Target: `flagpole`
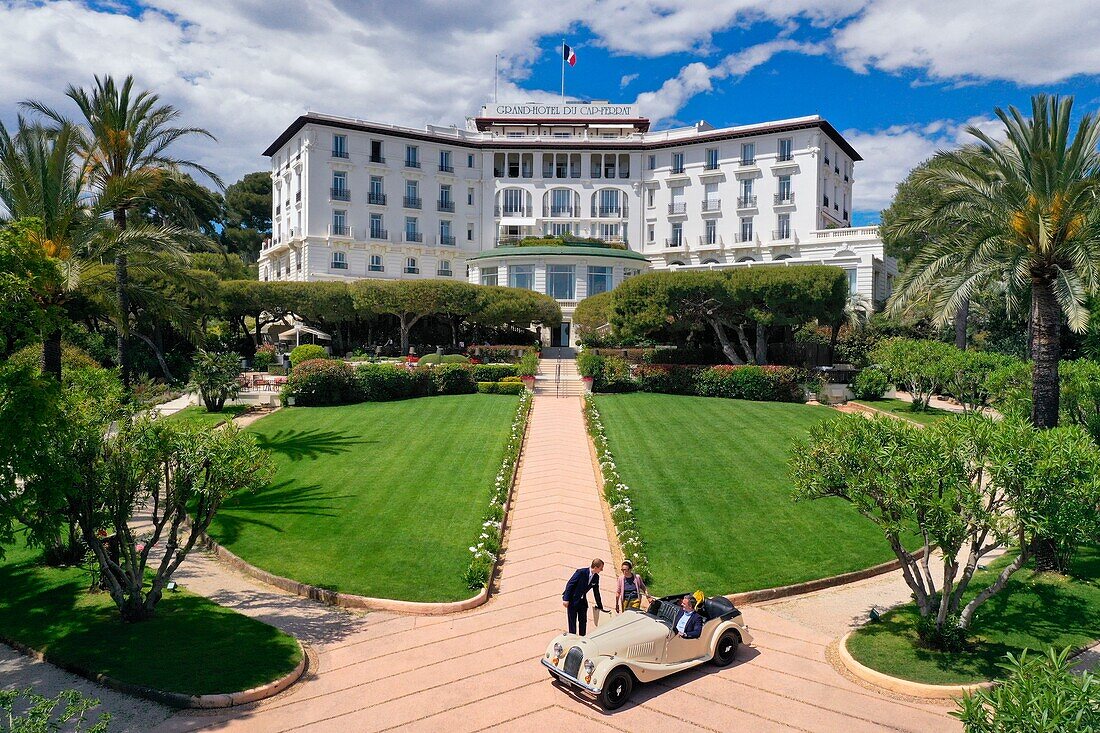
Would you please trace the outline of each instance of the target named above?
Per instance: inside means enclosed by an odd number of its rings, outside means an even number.
[[[494,67],[494,103],[498,103],[498,78],[499,74],[498,70],[499,60],[499,53],[495,54]]]
[[[563,37],[559,55],[561,56],[561,91],[562,103],[564,106],[565,100],[565,93],[564,89],[565,75],[565,39]]]

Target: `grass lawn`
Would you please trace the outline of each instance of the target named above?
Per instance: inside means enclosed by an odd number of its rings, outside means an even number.
[[[969,651],[956,653],[941,652],[919,647],[914,625],[919,616],[915,605],[909,604],[883,615],[879,622],[862,627],[849,638],[848,648],[853,657],[866,666],[897,677],[933,684],[959,684],[991,679],[1002,673],[996,665],[1005,654],[1027,648],[1040,650],[1087,645],[1100,637],[1100,547],[1084,547],[1072,565],[1072,579],[1054,574],[1037,573],[1025,567],[1014,574],[1005,588],[978,609],[972,627],[974,642]],[[1009,561],[1002,556],[983,573],[978,573],[968,589],[968,600],[992,581],[992,573]]]
[[[478,535],[494,479],[501,466],[518,397],[476,394],[425,398],[334,407],[302,407],[282,409],[253,424],[249,430],[273,455],[279,471],[267,490],[226,502],[216,518],[209,534],[233,552],[265,570],[314,585],[352,594],[417,601],[454,601],[473,595],[461,578],[470,560],[469,545]]]
[[[825,407],[645,393],[597,396],[596,401],[621,476],[633,495],[638,529],[646,545],[653,575],[661,592],[701,589],[708,594],[737,592],[785,585],[861,569],[894,559],[880,531],[843,501],[830,499],[793,503],[787,463],[792,441],[803,436],[811,425],[837,414]]]
[[[301,653],[293,638],[273,627],[183,590],[165,595],[151,620],[134,624],[123,624],[108,593],[88,594],[89,576],[79,568],[49,568],[39,563],[40,552],[19,544],[6,547],[6,557],[0,564],[0,635],[46,653],[52,661],[107,675],[126,682],[184,694],[226,693],[249,689],[286,675],[297,665]]]
[[[213,413],[207,411],[204,405],[190,405],[184,409],[162,418],[188,427],[203,428],[213,428],[240,415],[248,409],[249,405],[226,405],[222,411]]]
[[[933,424],[946,417],[954,416],[956,414],[942,409],[931,407],[924,411],[912,411],[910,402],[893,398],[887,398],[876,400],[853,400],[854,402],[925,425]]]

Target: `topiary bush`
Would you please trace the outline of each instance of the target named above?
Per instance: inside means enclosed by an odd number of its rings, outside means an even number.
[[[328,359],[330,354],[321,346],[313,344],[303,344],[294,348],[290,353],[290,357],[292,368],[307,361],[319,359]]]
[[[477,383],[477,392],[485,394],[496,394],[519,395],[524,391],[525,387],[521,382],[487,382],[481,381]]]
[[[434,393],[440,395],[469,394],[477,391],[477,384],[473,377],[473,370],[470,365],[462,364],[443,364],[431,369],[429,373]]]
[[[470,362],[469,358],[460,354],[446,354],[441,357],[441,364],[469,364]]]
[[[883,370],[874,367],[866,367],[859,372],[850,386],[856,398],[866,400],[880,400],[889,388],[889,379]]]
[[[282,392],[282,402],[289,405],[289,398],[294,397],[294,405],[307,406],[336,405],[347,404],[362,401],[362,395],[352,367],[340,360],[322,359],[312,359],[296,364]]]
[[[257,371],[267,371],[276,361],[277,356],[275,346],[266,343],[258,348],[253,358],[253,368]]]
[[[432,393],[432,385],[428,370],[411,370],[398,365],[377,363],[360,365],[355,371],[354,375],[359,394],[364,401],[386,401],[427,396]]]
[[[498,382],[510,377],[518,379],[518,373],[517,366],[513,364],[481,364],[473,366],[473,371],[474,379],[479,382]]]
[[[443,363],[443,357],[436,353],[430,353],[418,359],[415,363],[423,365],[438,365]]]
[[[803,386],[806,376],[804,371],[790,367],[745,365],[738,366],[728,365],[720,365],[698,372],[695,379],[696,393],[701,396],[754,400],[759,401],[804,402],[805,397]]]

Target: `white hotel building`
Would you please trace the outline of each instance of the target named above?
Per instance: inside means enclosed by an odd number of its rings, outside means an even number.
[[[888,296],[896,268],[873,227],[850,228],[854,163],[862,158],[826,120],[816,116],[716,129],[704,122],[688,127],[653,132],[634,106],[593,103],[488,105],[463,128],[431,126],[417,129],[312,113],[299,117],[265,151],[273,163],[273,231],[259,258],[261,280],[352,280],[362,278],[467,278],[472,282],[532,288],[553,295],[561,303],[566,322],[553,336],[554,344],[571,342],[568,321],[577,300],[614,287],[624,278],[648,268],[710,268],[834,264],[848,271],[851,290],[880,301]],[[508,246],[520,237],[545,234],[595,238],[628,245],[626,251],[588,246],[529,248]]]

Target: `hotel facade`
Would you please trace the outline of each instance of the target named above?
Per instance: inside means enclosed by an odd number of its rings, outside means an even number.
[[[814,116],[717,129],[707,124],[653,132],[634,106],[588,102],[559,104],[492,104],[461,128],[433,126],[417,129],[312,113],[299,117],[268,147],[273,183],[272,238],[265,242],[259,258],[259,279],[307,281],[377,278],[450,278],[533,289],[552,295],[561,303],[565,322],[550,338],[555,345],[573,343],[569,321],[578,300],[611,289],[628,277],[648,269],[697,269],[833,264],[848,272],[850,290],[877,302],[888,297],[897,264],[886,256],[875,227],[850,227],[855,164],[861,157],[825,119]],[[546,235],[597,239],[614,246],[512,247],[523,237]]]

